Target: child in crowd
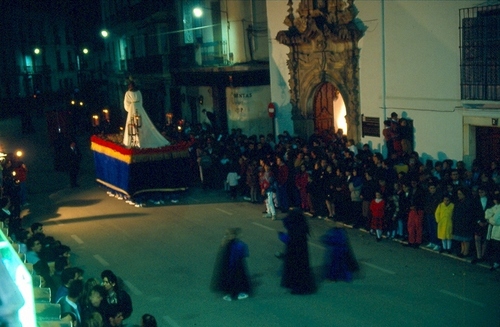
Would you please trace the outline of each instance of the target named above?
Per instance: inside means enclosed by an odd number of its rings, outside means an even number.
[[[419,248],[422,242],[423,232],[423,214],[424,216],[423,210],[415,205],[411,205],[410,210],[408,216],[407,226],[408,230],[408,246],[415,248]]]
[[[452,235],[452,218],[454,207],[454,205],[448,195],[444,195],[443,200],[438,206],[436,210],[435,215],[436,221],[438,225],[437,228],[437,233],[438,239],[441,239],[442,243],[442,248],[439,253],[445,252],[451,255]]]
[[[239,182],[240,177],[237,172],[236,166],[232,164],[227,175],[226,180],[226,184],[228,185],[231,198],[236,199]]]
[[[399,210],[399,199],[398,192],[400,187],[399,183],[395,183],[393,192],[388,194],[386,198],[386,206],[385,210],[386,224],[386,231],[388,239],[394,239],[396,235],[397,223],[398,214]]]
[[[371,229],[375,230],[377,243],[381,240],[382,234],[383,228],[384,230],[385,210],[386,202],[383,198],[382,194],[379,190],[375,192],[375,197],[370,203],[369,207],[371,214]]]

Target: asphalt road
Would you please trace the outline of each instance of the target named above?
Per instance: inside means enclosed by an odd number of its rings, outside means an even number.
[[[322,281],[319,277],[324,253],[319,237],[330,227],[326,221],[311,220],[310,254],[311,264],[318,275],[319,288],[316,294],[304,296],[292,295],[279,286],[281,261],[274,257],[274,252],[283,248],[275,233],[283,229],[281,221],[262,218],[263,206],[240,201],[232,201],[222,192],[204,192],[199,189],[191,189],[175,204],[137,208],[109,196],[94,181],[90,150],[86,155],[79,188],[70,190],[67,175],[53,172],[50,148],[45,140],[43,121],[37,124],[37,134],[28,136],[19,135],[12,121],[0,122],[0,144],[11,149],[22,147],[27,151],[26,160],[29,170],[29,205],[23,212],[26,226],[35,221],[43,222],[45,231],[72,248],[72,263],[85,269],[85,278],[98,277],[103,269],[111,269],[123,279],[133,301],[134,312],[127,324],[137,324],[142,313],[152,313],[158,320],[160,326],[180,327],[191,326],[445,326],[500,326],[500,274],[455,258],[420,249],[408,249],[393,241],[375,242],[375,238],[357,230],[348,230],[352,246],[362,268],[352,283]],[[255,287],[255,294],[249,299],[227,302],[208,290],[217,250],[226,228],[238,226],[244,231],[241,237],[249,245],[250,255],[247,262]],[[82,138],[80,146],[84,147],[86,140]]]

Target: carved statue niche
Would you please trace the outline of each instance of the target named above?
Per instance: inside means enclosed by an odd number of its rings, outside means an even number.
[[[288,29],[277,32],[276,41],[289,47],[287,65],[290,76],[289,83],[294,127],[297,132],[308,132],[314,124],[314,116],[313,99],[316,89],[323,83],[328,82],[338,87],[346,106],[347,136],[357,141],[360,137],[359,65],[359,52],[358,43],[364,32],[356,17],[358,12],[354,4],[354,0],[301,0],[294,16],[293,9],[293,1],[288,0],[288,14],[284,21]]]

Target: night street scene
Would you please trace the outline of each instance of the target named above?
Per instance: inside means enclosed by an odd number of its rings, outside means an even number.
[[[15,0],[1,2],[0,32],[0,227],[0,327],[86,327],[291,326],[295,327],[368,326],[500,326],[500,105],[500,1],[438,0]]]

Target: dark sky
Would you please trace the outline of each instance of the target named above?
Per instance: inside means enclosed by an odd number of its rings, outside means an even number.
[[[24,12],[29,11],[37,11],[51,13],[50,17],[57,19],[62,19],[67,18],[74,24],[76,34],[77,42],[91,42],[99,37],[101,17],[100,0],[0,0],[1,7],[8,6],[16,7]]]

